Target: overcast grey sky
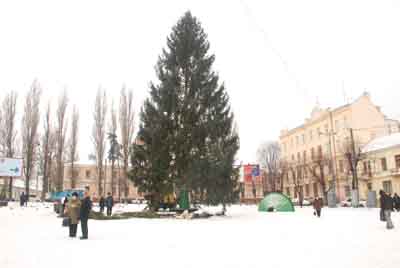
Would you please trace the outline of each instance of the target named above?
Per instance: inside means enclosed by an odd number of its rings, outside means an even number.
[[[217,1],[98,1],[60,1],[50,0],[22,1],[0,1],[0,99],[11,89],[20,92],[19,109],[22,113],[22,97],[36,77],[43,87],[45,97],[54,100],[60,90],[67,87],[72,104],[78,104],[81,114],[81,158],[85,158],[92,149],[90,138],[94,98],[99,85],[107,90],[109,95],[117,97],[123,83],[134,91],[137,112],[148,93],[148,82],[154,79],[154,66],[172,27],[187,9],[199,18],[208,34],[212,52],[216,54],[215,69],[226,84],[239,127],[241,142],[241,149],[238,157],[245,162],[254,161],[257,147],[262,141],[277,139],[282,128],[295,126],[302,123],[318,99],[322,106],[336,106],[344,103],[345,98],[356,98],[365,90],[370,92],[375,103],[381,106],[389,116],[399,116],[400,112],[397,104],[400,97],[400,2],[392,0],[338,0],[334,1],[306,0],[255,1],[245,0]]]

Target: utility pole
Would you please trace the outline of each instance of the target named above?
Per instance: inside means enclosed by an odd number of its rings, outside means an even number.
[[[336,195],[339,199],[340,201],[340,189],[339,182],[337,177],[336,150],[336,144],[335,137],[336,133],[334,131],[333,120],[333,116],[332,111],[329,111],[330,115],[330,120],[331,130],[329,134],[329,146],[331,153],[332,173],[332,177]],[[332,142],[333,144],[333,153],[332,150]]]
[[[351,190],[355,191],[355,194],[353,194],[352,199],[353,206],[358,206],[359,192],[358,177],[357,170],[357,166],[356,164],[358,160],[358,156],[356,156],[356,151],[354,139],[353,128],[350,128],[350,136],[351,142],[352,158],[351,156],[353,172],[352,174],[353,176],[353,189]]]

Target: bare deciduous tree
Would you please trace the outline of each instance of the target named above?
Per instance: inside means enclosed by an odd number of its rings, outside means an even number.
[[[272,141],[274,142],[266,142],[261,145],[257,151],[257,159],[262,169],[266,171],[267,182],[269,185],[272,192],[278,191],[283,192],[283,178],[287,172],[287,166],[285,162],[281,157],[281,152],[280,147],[278,142]]]
[[[134,123],[134,114],[133,93],[132,91],[126,92],[126,88],[124,86],[121,91],[120,98],[119,117],[121,136],[122,155],[123,167],[123,182],[121,183],[123,187],[123,192],[126,198],[128,194],[128,166],[130,153],[130,149],[132,145],[133,141]],[[121,189],[119,189],[119,194],[121,193]]]
[[[361,151],[361,144],[358,138],[356,138],[352,140],[351,137],[346,137],[348,138],[344,139],[340,149],[347,163],[347,165],[352,176],[352,181],[351,179],[352,184],[351,189],[353,190],[357,189],[358,185],[358,176],[357,171],[358,165],[363,158]]]
[[[41,195],[41,200],[45,200],[46,194],[50,191],[49,187],[50,169],[52,160],[51,156],[55,152],[51,150],[54,146],[55,141],[54,140],[54,135],[51,122],[51,107],[50,102],[47,105],[44,120],[43,132],[41,140],[42,153],[41,157],[42,161],[43,187]]]
[[[17,93],[14,91],[10,91],[5,97],[2,104],[2,118],[0,128],[0,144],[1,144],[4,156],[11,158],[15,156],[16,150],[16,140],[17,132],[15,124],[16,112]],[[12,176],[9,179],[8,194],[9,198],[12,198],[13,180]]]
[[[318,154],[316,157],[307,163],[304,164],[305,166],[309,171],[311,175],[315,182],[319,184],[325,201],[329,200],[328,199],[327,197],[329,192],[331,188],[330,184],[328,188],[327,186],[325,172],[325,167],[326,165],[330,165],[330,158],[326,157],[325,158],[322,154]]]
[[[56,114],[56,122],[57,120],[56,129],[56,183],[55,181],[57,191],[63,191],[64,175],[64,158],[65,144],[67,129],[67,117],[66,117],[68,102],[68,98],[66,89],[59,96],[57,109]]]
[[[94,123],[93,127],[92,136],[96,157],[97,172],[98,178],[98,186],[99,196],[103,194],[103,188],[102,184],[104,172],[103,171],[104,167],[103,166],[105,152],[106,142],[106,135],[105,130],[106,118],[107,106],[106,95],[105,91],[99,89],[97,93],[95,104],[94,115],[93,113],[94,119]]]
[[[38,132],[38,128],[40,119],[40,112],[39,110],[41,94],[41,89],[39,83],[35,80],[32,85],[26,96],[25,101],[24,114],[22,120],[22,127],[21,131],[22,137],[22,151],[24,162],[25,187],[26,195],[29,196],[30,186],[30,182],[34,168],[37,157],[36,151],[39,144]]]
[[[114,102],[112,102],[111,111],[111,121],[109,125],[109,134],[108,134],[110,142],[110,146],[108,158],[111,162],[111,191],[112,195],[114,195],[116,191],[116,182],[115,173],[116,175],[115,168],[115,162],[119,159],[120,155],[120,147],[117,141],[117,113],[114,106]]]
[[[68,147],[69,145],[68,155],[69,153],[68,160],[70,161],[70,165],[71,177],[70,176],[71,183],[71,187],[73,190],[76,186],[75,170],[74,169],[75,163],[78,159],[78,152],[77,148],[78,144],[79,120],[79,113],[78,108],[74,104],[71,122],[71,129],[69,141]]]

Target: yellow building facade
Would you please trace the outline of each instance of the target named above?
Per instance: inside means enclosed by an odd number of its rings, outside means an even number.
[[[74,171],[72,175],[72,170],[70,164],[66,164],[64,168],[64,184],[63,182],[64,189],[71,189],[71,179],[73,175],[75,183],[77,189],[83,189],[87,186],[89,186],[90,194],[94,199],[98,199],[100,195],[98,187],[98,182],[97,169],[95,164],[91,163],[77,162],[74,166]],[[102,187],[104,197],[109,192],[113,192],[114,198],[119,199],[134,199],[138,200],[144,198],[142,194],[138,192],[138,190],[130,180],[127,181],[128,187],[128,195],[125,196],[123,188],[123,182],[124,178],[122,166],[119,169],[118,165],[115,165],[114,174],[115,181],[114,182],[114,189],[112,189],[112,176],[111,165],[108,164],[104,166],[104,174]]]
[[[313,109],[310,117],[305,120],[303,124],[293,129],[285,129],[281,131],[280,142],[282,156],[288,167],[287,175],[284,180],[284,192],[295,199],[300,193],[305,198],[312,198],[316,196],[323,196],[323,189],[335,189],[337,198],[340,201],[350,197],[350,193],[352,176],[349,168],[350,164],[345,156],[351,144],[351,129],[353,133],[353,140],[357,151],[373,139],[392,133],[399,132],[399,121],[387,119],[379,107],[373,103],[369,94],[365,93],[353,102],[334,109],[329,108],[323,109],[317,106]],[[315,166],[316,159],[323,159],[320,163],[322,171]],[[367,185],[363,178],[360,178],[360,185]],[[321,187],[323,183],[320,174],[323,173],[325,188]],[[363,194],[360,198],[366,198]]]
[[[400,133],[397,133],[375,139],[368,144],[363,149],[363,159],[359,166],[359,172],[366,183],[366,186],[362,189],[361,195],[362,195],[369,191],[374,191],[379,192],[379,190],[383,190],[386,192],[393,194],[395,193],[400,194]]]

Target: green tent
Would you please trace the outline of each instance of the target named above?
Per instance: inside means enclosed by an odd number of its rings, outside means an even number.
[[[263,212],[269,212],[273,211],[284,212],[294,212],[295,210],[293,204],[289,198],[281,193],[274,192],[266,195],[264,199],[260,202],[258,211]]]

